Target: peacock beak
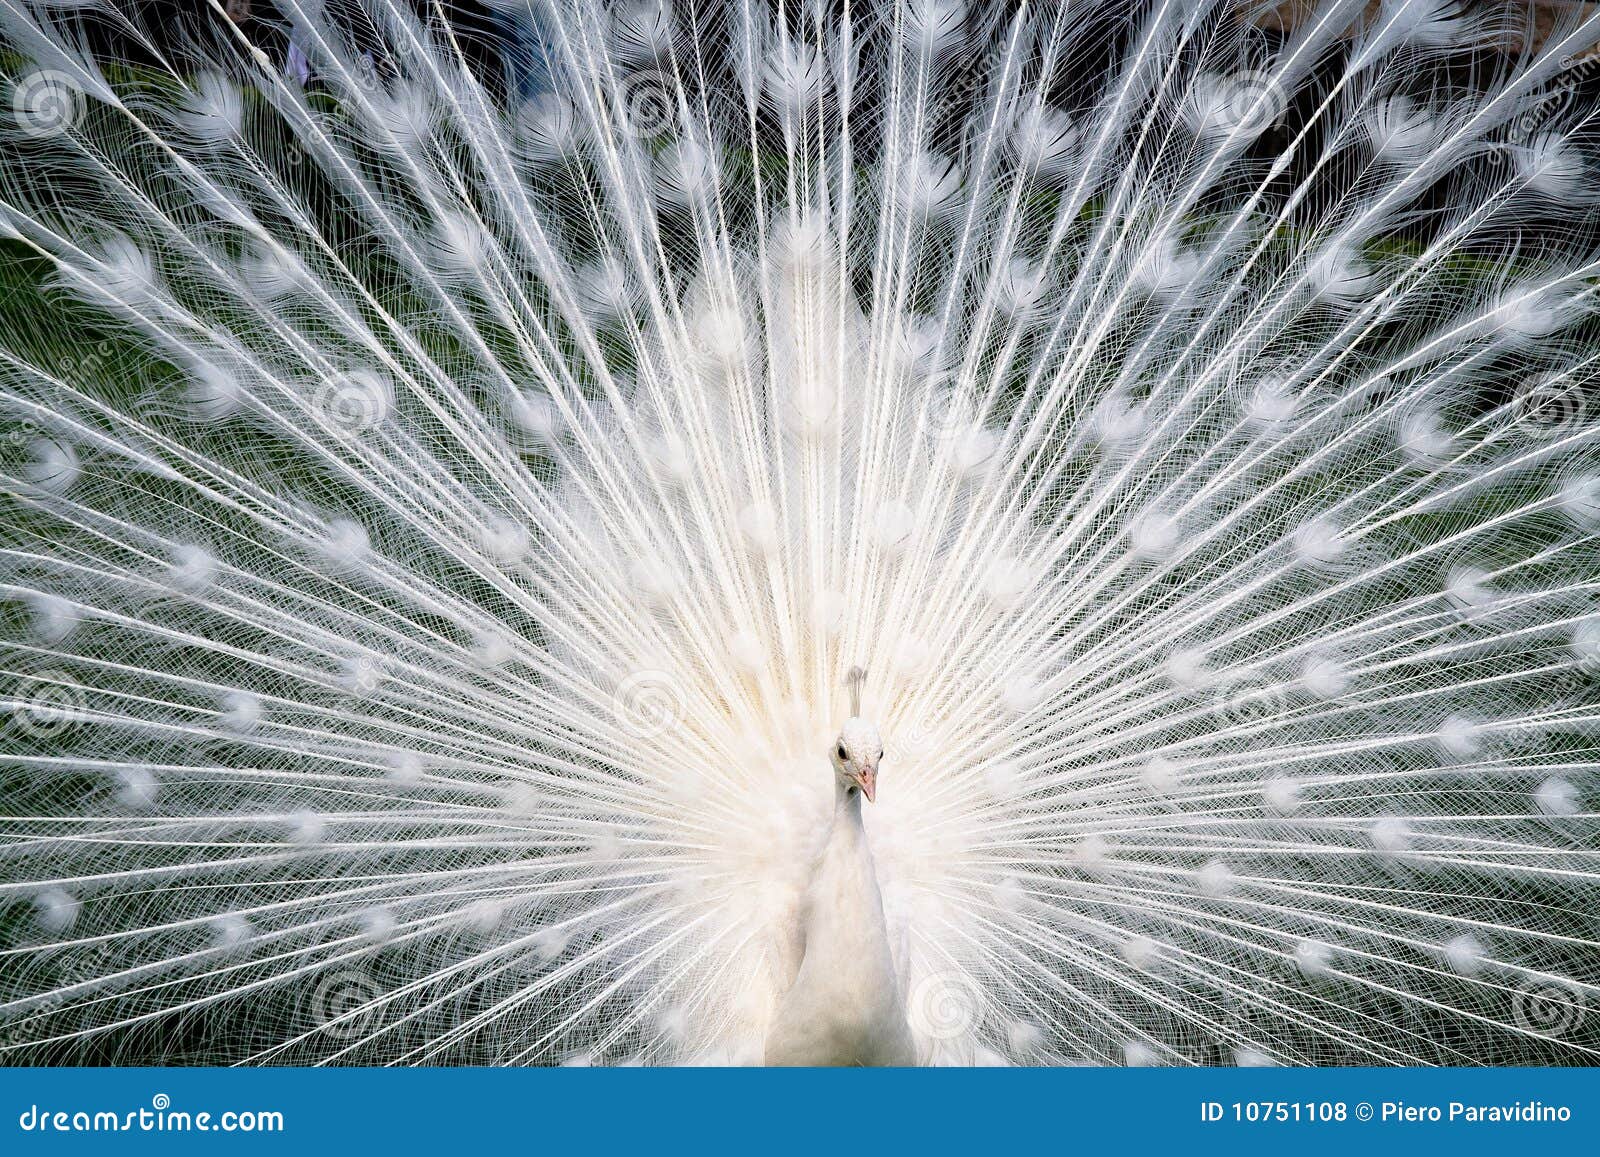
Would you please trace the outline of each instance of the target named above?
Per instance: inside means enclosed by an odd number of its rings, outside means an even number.
[[[865,767],[857,774],[856,778],[868,803],[875,802],[876,778],[876,768],[870,765]]]

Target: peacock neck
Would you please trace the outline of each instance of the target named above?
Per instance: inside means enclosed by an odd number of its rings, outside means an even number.
[[[805,906],[804,957],[795,983],[781,1004],[768,1045],[767,1062],[782,1064],[907,1064],[915,1061],[874,864],[864,828],[863,796],[840,785],[836,791],[835,808],[827,840],[813,870]]]
[[[824,855],[827,865],[824,874],[833,877],[834,887],[841,887],[849,897],[849,903],[858,913],[867,915],[870,923],[881,922],[881,903],[879,899],[875,868],[864,825],[862,792],[841,786],[836,794],[835,809]]]
[[[841,786],[836,792],[835,809],[829,839],[837,852],[842,853],[855,860],[864,860],[870,865],[871,857],[867,842],[863,813],[863,797],[861,791]]]
[[[862,828],[862,793],[857,789],[839,784],[836,789],[834,824],[847,823],[858,829]]]

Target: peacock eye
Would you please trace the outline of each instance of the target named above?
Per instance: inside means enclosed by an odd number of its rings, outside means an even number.
[[[842,744],[838,747],[837,752],[838,756],[841,761],[847,760],[848,756],[846,750]]]

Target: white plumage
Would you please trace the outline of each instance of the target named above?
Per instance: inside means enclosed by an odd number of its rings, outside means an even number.
[[[1227,0],[1015,6],[972,2],[498,2],[513,78],[491,84],[481,45],[434,5],[275,0],[284,44],[219,19],[156,29],[131,5],[2,0],[0,222],[9,280],[0,308],[0,705],[0,999],[6,1055],[23,1059],[576,1063],[1376,1063],[1594,1060],[1600,983],[1596,658],[1600,604],[1600,402],[1593,392],[1600,240],[1587,60],[1600,19],[1573,11],[1548,28],[1438,0],[1335,0],[1276,16]],[[870,671],[848,716],[840,694],[853,664]]]
[[[839,735],[832,758],[835,775],[833,812],[820,853],[809,867],[805,895],[788,926],[799,967],[785,970],[794,980],[780,996],[767,1032],[764,1059],[769,1066],[911,1065],[917,1057],[906,1020],[904,983],[895,963],[874,860],[863,820],[862,805],[875,799],[878,768],[885,752],[877,729],[860,717],[860,691],[866,673],[857,667],[850,672],[852,714]]]
[[[767,1034],[764,1058],[767,1065],[911,1065],[916,1059],[904,1007],[904,992],[892,959],[882,905],[858,800],[840,805],[824,851],[816,864],[805,902],[803,931],[806,953],[794,985],[780,998]]]

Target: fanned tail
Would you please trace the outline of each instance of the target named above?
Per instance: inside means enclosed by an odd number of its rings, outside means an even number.
[[[869,828],[921,1060],[1157,1063],[1594,1061],[1600,980],[1596,670],[1600,670],[1600,420],[1592,14],[1540,29],[1444,0],[1334,0],[1273,15],[1239,3],[716,2],[507,6],[487,38],[430,5],[276,0],[272,23],[153,26],[130,4],[1,2],[0,230],[8,292],[0,300],[0,707],[0,1005],[4,1055],[25,1060],[750,1062],[794,954],[782,942],[826,808],[840,683],[888,741]]]

